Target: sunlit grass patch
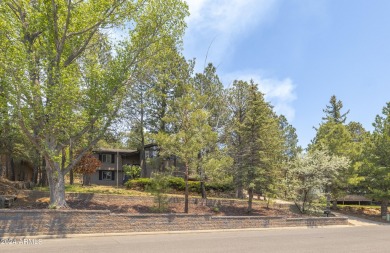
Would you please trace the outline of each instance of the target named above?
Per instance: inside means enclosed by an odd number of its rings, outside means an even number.
[[[148,196],[151,194],[138,191],[126,189],[121,187],[117,188],[114,186],[90,185],[92,186],[83,186],[80,184],[72,184],[74,185],[67,184],[65,187],[65,191],[68,193],[87,193],[108,194],[115,194],[119,195],[136,196]],[[35,187],[34,190],[43,191],[49,191],[49,187]]]
[[[346,205],[338,204],[337,206],[340,208],[348,207],[353,208],[365,208],[378,209],[382,208],[378,205]]]

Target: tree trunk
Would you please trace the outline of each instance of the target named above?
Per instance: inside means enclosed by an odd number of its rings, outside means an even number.
[[[39,185],[43,187],[48,186],[48,176],[46,170],[47,169],[42,169],[40,173],[40,176]]]
[[[71,163],[73,159],[73,149],[71,145],[69,148],[69,163]],[[70,185],[73,185],[74,183],[74,174],[73,170],[74,169],[70,170]]]
[[[200,183],[201,191],[202,199],[207,199],[207,196],[205,184],[205,183],[203,179]]]
[[[189,187],[188,183],[189,173],[189,169],[187,164],[186,163],[185,170],[185,205],[184,212],[187,213],[189,212]]]
[[[202,166],[199,166],[198,169],[198,173],[199,171],[201,182],[200,180],[201,194],[202,199],[207,199],[207,197],[205,185],[205,174],[204,170]],[[198,155],[198,160],[201,161],[202,157],[202,152],[199,152]]]
[[[326,190],[326,211],[329,212],[330,210],[330,205],[331,197],[329,188],[327,185]]]
[[[144,144],[141,144],[140,156],[141,162],[140,161],[141,165],[141,177],[144,178],[148,177],[148,174],[146,164],[146,160]]]
[[[252,212],[252,208],[253,196],[253,190],[254,189],[250,188],[248,190],[248,207],[247,212],[250,213]]]
[[[15,165],[13,157],[12,156],[10,161],[11,169],[11,179],[12,181],[16,181],[16,176]]]
[[[47,181],[46,165],[46,162],[44,158],[42,156],[42,163],[40,167],[40,171],[38,173],[38,185],[42,186],[43,187],[48,185],[47,183],[48,179]]]
[[[69,182],[71,186],[72,185],[74,184],[74,174],[73,170],[74,169],[70,170],[69,176],[70,180]]]
[[[338,208],[337,203],[337,199],[334,199],[332,203],[332,208],[333,210],[337,210]]]
[[[46,169],[48,180],[50,192],[50,204],[49,208],[61,209],[62,208],[68,208],[68,206],[66,202],[65,193],[65,178],[63,173],[60,168],[60,164],[56,162],[53,162],[55,168],[51,168],[49,164],[50,164],[49,161],[46,161]]]
[[[385,199],[387,200],[382,200],[381,205],[381,216],[382,218],[387,216],[388,210],[388,206],[389,200]]]
[[[243,186],[239,185],[238,187],[237,185],[236,192],[236,198],[243,199],[244,197],[244,193]]]
[[[140,149],[141,167],[141,177],[144,178],[148,177],[147,169],[146,164],[145,147],[145,143],[144,124],[144,108],[145,107],[141,106],[141,145]],[[143,102],[143,99],[142,100]]]
[[[35,185],[39,184],[38,183],[39,166],[40,162],[39,159],[39,156],[34,159],[36,159],[34,163],[33,172],[32,181],[34,184]]]
[[[38,177],[40,166],[40,161],[41,155],[39,151],[39,150],[36,149],[34,154],[35,154],[34,160],[33,171],[33,175],[32,180],[35,186],[36,185],[38,184]],[[34,128],[34,137],[36,137],[38,136],[37,129]]]
[[[4,161],[3,161],[3,157],[1,153],[0,154],[0,178],[3,178],[3,174],[5,166],[3,166],[3,162],[6,162]]]
[[[5,160],[5,178],[9,180],[9,172],[10,162],[10,158],[8,154],[6,154],[5,157],[6,157]]]
[[[308,191],[304,191],[304,197],[303,195],[302,205],[301,212],[304,213],[306,212],[306,204],[308,199],[307,197],[309,192]]]
[[[91,184],[91,175],[89,174],[84,174],[83,177],[83,186],[90,186]]]

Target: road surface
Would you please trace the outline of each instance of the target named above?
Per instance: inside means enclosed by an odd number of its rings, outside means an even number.
[[[0,252],[5,253],[11,252],[48,253],[66,252],[77,253],[82,252],[105,253],[124,252],[147,253],[166,253],[219,252],[223,253],[236,252],[246,253],[255,252],[287,252],[291,253],[318,252],[354,252],[354,253],[390,252],[390,226],[371,226],[330,227],[320,228],[293,228],[252,230],[198,233],[200,232],[184,233],[160,233],[156,234],[94,237],[82,237],[58,239],[32,239],[22,242],[17,240],[16,244],[0,244]]]

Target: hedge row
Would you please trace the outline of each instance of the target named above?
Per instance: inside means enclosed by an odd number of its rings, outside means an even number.
[[[125,186],[129,189],[144,190],[151,185],[151,178],[139,178],[137,179],[130,180],[125,183]],[[221,183],[209,183],[207,182],[205,186],[207,192],[208,191],[225,192],[234,190],[233,184]],[[183,178],[177,177],[168,177],[168,187],[174,190],[179,191],[185,191],[185,182]],[[201,193],[200,181],[189,181],[189,191],[194,192]]]

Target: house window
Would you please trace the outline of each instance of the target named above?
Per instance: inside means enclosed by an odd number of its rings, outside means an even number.
[[[152,148],[145,150],[145,157],[148,158],[154,158],[158,156],[158,152],[156,147],[152,147]]]
[[[112,171],[103,171],[102,178],[102,180],[112,180]]]
[[[103,171],[99,171],[99,180],[108,181],[112,180],[111,181],[115,180],[115,172],[113,171],[107,171],[101,170]]]
[[[99,156],[99,160],[103,163],[115,163],[115,155],[113,154],[100,154]]]
[[[150,158],[154,158],[157,157],[157,151],[155,150],[150,150],[149,156]]]

